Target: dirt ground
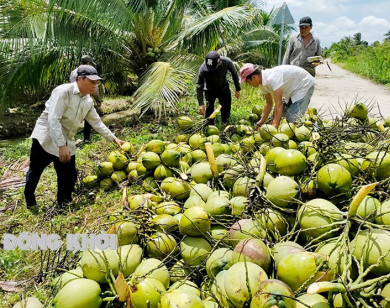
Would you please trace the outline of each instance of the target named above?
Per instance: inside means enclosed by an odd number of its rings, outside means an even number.
[[[316,70],[316,84],[314,93],[309,107],[314,107],[321,109],[321,113],[327,118],[331,118],[340,113],[341,110],[356,100],[367,103],[372,109],[369,114],[377,118],[381,118],[380,114],[384,117],[390,116],[390,90],[385,86],[377,84],[356,75],[343,69],[339,66],[330,62],[331,72],[326,64],[319,65]]]

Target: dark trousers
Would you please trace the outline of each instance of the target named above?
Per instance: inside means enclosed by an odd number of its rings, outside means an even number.
[[[86,141],[90,139],[91,129],[92,131],[92,127],[85,119],[84,124],[84,128],[83,133],[84,137],[84,141]]]
[[[26,184],[24,192],[27,205],[30,206],[36,204],[35,195],[35,191],[42,173],[47,166],[52,162],[53,162],[57,175],[57,184],[58,188],[57,195],[57,200],[60,204],[66,202],[70,202],[72,199],[71,195],[74,189],[77,178],[77,172],[75,164],[75,155],[71,156],[71,160],[69,162],[65,163],[60,162],[58,157],[48,153],[41,146],[37,139],[33,139],[30,155],[30,164],[29,169],[26,175]]]
[[[222,107],[220,113],[221,111],[221,119],[223,123],[227,123],[229,119],[231,110],[231,102],[232,100],[230,91],[229,86],[222,88],[220,92],[206,91],[205,92],[205,96],[207,104],[206,105],[205,118],[209,117],[213,112],[215,108],[214,107],[215,102],[217,98]],[[215,121],[211,121],[212,124]]]

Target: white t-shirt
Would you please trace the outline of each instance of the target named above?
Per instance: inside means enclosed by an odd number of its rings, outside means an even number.
[[[281,87],[282,91],[282,95],[285,99],[286,104],[291,97],[293,103],[303,98],[311,87],[315,84],[315,78],[310,75],[307,71],[300,67],[292,65],[281,65],[273,68],[269,69],[262,70],[262,84],[259,86],[263,93],[264,94],[272,93]]]

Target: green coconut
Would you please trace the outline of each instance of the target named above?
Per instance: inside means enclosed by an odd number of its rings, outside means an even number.
[[[296,139],[300,142],[304,141],[308,141],[310,139],[311,135],[311,130],[305,126],[303,125],[301,126],[296,128],[295,131],[295,135]]]
[[[273,135],[277,134],[277,129],[273,126],[269,124],[263,124],[259,129],[259,131],[260,135],[263,140],[267,141],[271,140],[272,136],[275,136]]]
[[[176,142],[178,143],[183,142],[187,142],[189,139],[190,135],[188,134],[183,134],[176,136],[175,141]]]
[[[195,206],[184,211],[179,223],[179,232],[185,235],[196,236],[202,235],[204,233],[209,231],[211,226],[211,221],[207,212],[203,207]]]
[[[276,205],[282,207],[288,207],[292,203],[294,203],[294,200],[297,196],[299,192],[299,187],[298,183],[289,177],[285,176],[279,176],[272,180],[267,187],[266,198]]]
[[[83,253],[79,263],[85,277],[89,279],[93,280],[99,283],[107,283],[107,279],[110,275],[110,269],[115,277],[116,277],[119,271],[119,257],[117,251],[109,249],[103,250],[96,249],[94,250],[85,250]]]
[[[263,307],[287,307],[296,308],[296,302],[294,299],[294,293],[288,285],[281,281],[276,279],[268,279],[263,281],[259,284],[257,292],[253,296],[250,307],[252,308]]]
[[[99,178],[108,177],[110,176],[113,171],[113,164],[110,162],[102,162],[98,165],[97,170],[97,175]]]
[[[169,232],[177,230],[178,228],[179,221],[174,217],[168,214],[158,214],[160,215],[155,215],[152,220],[155,225],[157,230],[161,231],[165,231]]]
[[[12,308],[42,308],[44,307],[42,303],[35,297],[28,297],[15,304]]]
[[[125,152],[134,153],[135,150],[133,145],[129,142],[125,141],[127,142],[125,142],[121,145],[121,149]]]
[[[367,155],[362,165],[362,170],[366,170],[373,171],[377,179],[382,180],[380,179],[385,179],[390,177],[390,155],[388,152],[384,151],[376,151]]]
[[[183,260],[179,260],[172,266],[169,272],[170,274],[170,281],[173,282],[181,281],[186,279],[190,273],[189,266],[186,265]]]
[[[177,247],[177,243],[174,237],[171,235],[165,233],[159,232],[157,232],[149,237],[147,244],[147,252],[149,257],[159,259],[163,259],[169,255],[170,255],[176,251]]]
[[[204,207],[204,208],[211,216],[229,214],[231,211],[230,202],[228,198],[215,196],[217,197],[208,199]]]
[[[112,151],[109,155],[107,160],[113,164],[113,168],[117,170],[121,170],[125,168],[127,164],[127,160],[126,156],[125,156],[118,151]]]
[[[204,151],[200,149],[196,149],[191,152],[192,162],[194,163],[201,162],[205,160],[207,156],[205,152]]]
[[[278,130],[279,133],[282,133],[286,135],[290,138],[293,138],[295,135],[295,131],[296,127],[295,124],[291,123],[283,123],[279,125]]]
[[[235,223],[230,227],[229,234],[230,239],[231,243],[234,247],[243,239],[254,238],[261,238],[265,235],[265,231],[262,227],[262,226],[255,222],[254,220],[250,219],[241,219]]]
[[[107,231],[107,233],[112,234],[117,234],[117,243],[120,247],[121,246],[129,244],[134,244],[138,243],[138,228],[136,224],[132,222],[128,221],[123,221],[125,222],[118,222],[111,226]]]
[[[289,136],[283,133],[278,133],[274,135],[271,140],[271,144],[275,147],[279,147],[288,148],[288,146]]]
[[[198,287],[194,282],[184,279],[183,280],[175,282],[169,287],[169,291],[175,290],[179,290],[183,292],[186,292],[191,293],[199,297],[201,296],[201,293]]]
[[[334,195],[342,193],[346,193],[350,191],[352,183],[352,179],[351,175],[347,169],[337,164],[327,164],[320,169],[317,174],[317,185],[319,189],[327,195]]]
[[[206,262],[206,271],[210,279],[214,279],[216,276],[220,271],[229,269],[232,264],[233,264],[232,260],[233,256],[233,251],[227,248],[218,248],[210,255]]]
[[[186,116],[181,116],[177,118],[177,122],[180,129],[183,130],[189,129],[190,127],[194,125],[194,123],[192,119],[190,117]]]
[[[194,196],[198,196],[205,202],[206,202],[208,197],[213,191],[210,187],[203,183],[200,183],[193,186],[190,193],[190,197],[196,195]]]
[[[191,171],[191,176],[193,180],[197,183],[206,183],[213,178],[213,174],[211,170],[210,165],[207,161],[202,163],[198,163],[192,166]]]
[[[233,263],[242,262],[250,262],[254,263],[258,265],[267,272],[269,270],[271,263],[271,256],[268,248],[262,240],[258,239],[245,239],[238,242],[233,252],[232,259]]]
[[[217,126],[212,125],[208,125],[205,130],[206,136],[217,135],[221,134],[220,133],[220,131]]]
[[[205,307],[201,299],[197,296],[191,293],[179,290],[171,290],[173,291],[166,292],[161,298],[159,305],[160,308],[169,308],[173,307],[178,308],[203,308]]]
[[[143,251],[141,247],[139,245],[135,244],[130,244],[132,245],[128,245],[120,246],[118,250],[118,254],[120,257],[121,262],[120,263],[120,270],[126,278],[130,276],[135,270],[139,265],[141,262]]]
[[[82,181],[85,187],[89,189],[93,189],[93,188],[97,187],[98,183],[98,176],[96,175],[90,175],[85,177],[84,177]]]
[[[368,112],[367,106],[363,103],[358,103],[352,106],[351,105],[350,114],[348,114],[352,117],[363,121],[364,120],[367,118]]]
[[[371,196],[366,196],[362,201],[358,207],[357,212],[357,214],[363,218],[371,217],[368,220],[373,221],[375,217],[375,213],[377,209],[380,205],[380,201],[377,199]]]
[[[147,258],[149,259],[144,259],[136,269],[133,274],[134,279],[135,278],[148,277],[156,279],[160,281],[164,286],[166,288],[169,286],[170,280],[169,272],[166,266],[160,260],[153,258]]]
[[[159,187],[154,177],[150,176],[150,177],[145,178],[142,184],[143,189],[147,192],[155,192],[157,191]]]
[[[249,204],[249,199],[245,197],[241,196],[236,196],[238,197],[233,197],[230,201],[231,211],[231,215],[237,216],[241,216],[247,204]]]
[[[331,308],[326,298],[323,296],[319,294],[304,294],[298,297],[297,296],[296,308],[307,308],[308,306],[314,308]]]
[[[82,267],[77,267],[77,268],[66,272],[57,277],[52,280],[51,285],[53,287],[60,289],[64,286],[69,282],[73,280],[83,278],[83,272],[81,268]]]
[[[181,210],[180,206],[177,203],[173,201],[166,201],[161,203],[160,203],[156,206],[155,211],[156,214],[159,215],[163,214],[174,215],[178,214]]]
[[[200,196],[196,195],[190,195],[190,197],[185,201],[184,206],[185,209],[191,208],[195,206],[204,207],[206,204]]]
[[[117,171],[115,171],[111,174],[111,178],[114,182],[118,184],[127,178],[127,175],[125,171],[121,170]]]
[[[178,151],[172,150],[165,150],[161,155],[161,159],[163,163],[167,166],[172,167],[177,167],[179,164],[180,158],[180,154]]]
[[[282,259],[277,266],[276,278],[286,283],[293,291],[297,290],[304,284],[308,285],[316,281],[329,281],[332,277],[333,273],[328,270],[328,264],[326,260],[326,257],[320,254],[309,252],[298,252],[300,253],[291,254]],[[323,265],[318,269],[316,268],[320,266],[321,263]]]
[[[268,233],[272,235],[276,238],[278,238],[281,236],[286,235],[287,231],[287,225],[288,225],[287,221],[282,214],[282,213],[276,210],[272,209],[265,209],[259,213],[259,218],[258,220],[261,224],[268,232]]]
[[[200,145],[202,141],[202,136],[199,134],[195,134],[191,136],[190,137],[188,141],[189,144],[192,149],[196,149],[199,148]]]
[[[162,190],[171,195],[173,199],[178,200],[182,200],[186,199],[189,195],[190,191],[190,186],[187,182],[171,177],[167,177],[169,178],[165,178],[161,184],[161,186]]]
[[[343,212],[338,209],[334,204],[327,200],[318,198],[317,199],[313,199],[307,202],[300,207],[297,218],[300,226],[305,233],[313,238],[321,237],[321,240],[323,240],[334,236],[337,231],[331,232],[336,228],[330,224],[339,221],[343,220]]]
[[[224,285],[226,294],[235,307],[244,307],[244,305],[248,303],[252,296],[254,296],[256,292],[259,288],[260,283],[268,278],[266,273],[261,267],[256,264],[249,262],[238,262],[230,267],[226,272],[224,280]]]
[[[305,250],[302,246],[297,243],[289,241],[284,241],[286,242],[279,242],[274,245],[271,252],[276,265],[277,266],[283,258],[291,254],[294,254],[300,252],[304,252]]]
[[[214,296],[218,301],[219,305],[219,307],[231,307],[231,305],[228,301],[227,296],[225,289],[225,278],[227,270],[221,270],[216,276],[211,287],[211,291]]]
[[[230,243],[229,238],[229,229],[228,229],[225,227],[218,225],[214,225],[216,226],[212,226],[210,231],[211,235],[212,238],[219,241],[220,240],[222,239],[222,241],[228,244]]]
[[[160,157],[157,153],[153,152],[146,152],[142,154],[142,164],[147,170],[151,170],[155,169],[159,164],[160,166],[161,161]]]
[[[265,154],[265,158],[267,165],[268,170],[272,172],[277,172],[275,164],[275,160],[279,154],[287,150],[281,147],[276,147],[271,149]],[[262,154],[264,155],[263,152]]]
[[[172,170],[168,167],[162,164],[158,166],[157,166],[155,170],[154,171],[154,179],[157,180],[162,180],[168,177],[172,177],[173,175],[173,174]]]
[[[233,188],[233,195],[235,196],[239,196],[248,197],[250,189],[256,185],[256,181],[254,179],[244,176],[246,177],[241,177],[237,179],[234,183]]]
[[[274,163],[277,173],[288,176],[295,176],[299,175],[303,173],[307,167],[307,162],[305,157],[300,151],[292,149],[288,149],[277,154],[274,161]]]
[[[212,248],[210,244],[204,239],[200,237],[192,237],[186,236],[181,242],[180,244],[181,256],[185,264],[191,266],[195,266],[199,265],[208,257],[210,252]]]
[[[338,154],[333,162],[342,166],[348,170],[352,175],[356,175],[360,170],[360,166],[357,160],[358,159],[353,158],[353,156],[346,154],[340,154],[339,156]]]
[[[57,293],[52,302],[53,307],[58,308],[99,308],[102,302],[100,295],[101,293],[101,289],[99,285],[96,281],[88,279],[79,279],[71,281],[67,284]]]
[[[152,140],[148,142],[145,147],[145,151],[149,152],[153,152],[159,154],[163,152],[165,148],[165,142],[161,140]]]
[[[134,285],[130,285],[131,294],[130,292],[131,298],[131,306],[139,308],[157,308],[162,294],[167,290],[162,283],[158,280],[150,277],[146,277],[139,282]]]
[[[101,190],[102,189],[105,190],[109,190],[113,187],[114,183],[114,181],[110,178],[103,178],[100,182],[99,186]]]

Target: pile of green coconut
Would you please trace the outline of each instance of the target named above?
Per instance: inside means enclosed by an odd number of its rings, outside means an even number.
[[[222,130],[212,125],[203,127],[188,117],[179,117],[177,121],[182,133],[173,141],[152,140],[143,145],[124,144],[121,151],[114,151],[96,167],[96,173],[82,179],[86,189],[100,190],[123,189],[123,210],[106,232],[117,235],[118,246],[116,250],[89,250],[83,252],[76,268],[71,269],[52,281],[54,293],[53,306],[58,308],[133,307],[187,308],[248,307],[390,307],[390,127],[390,119],[372,118],[365,103],[357,103],[347,107],[343,114],[332,119],[324,119],[313,107],[296,123],[281,122],[278,129],[266,123],[256,130],[254,125],[263,111],[258,106],[243,120]],[[127,187],[139,184],[145,193],[129,195]]]

